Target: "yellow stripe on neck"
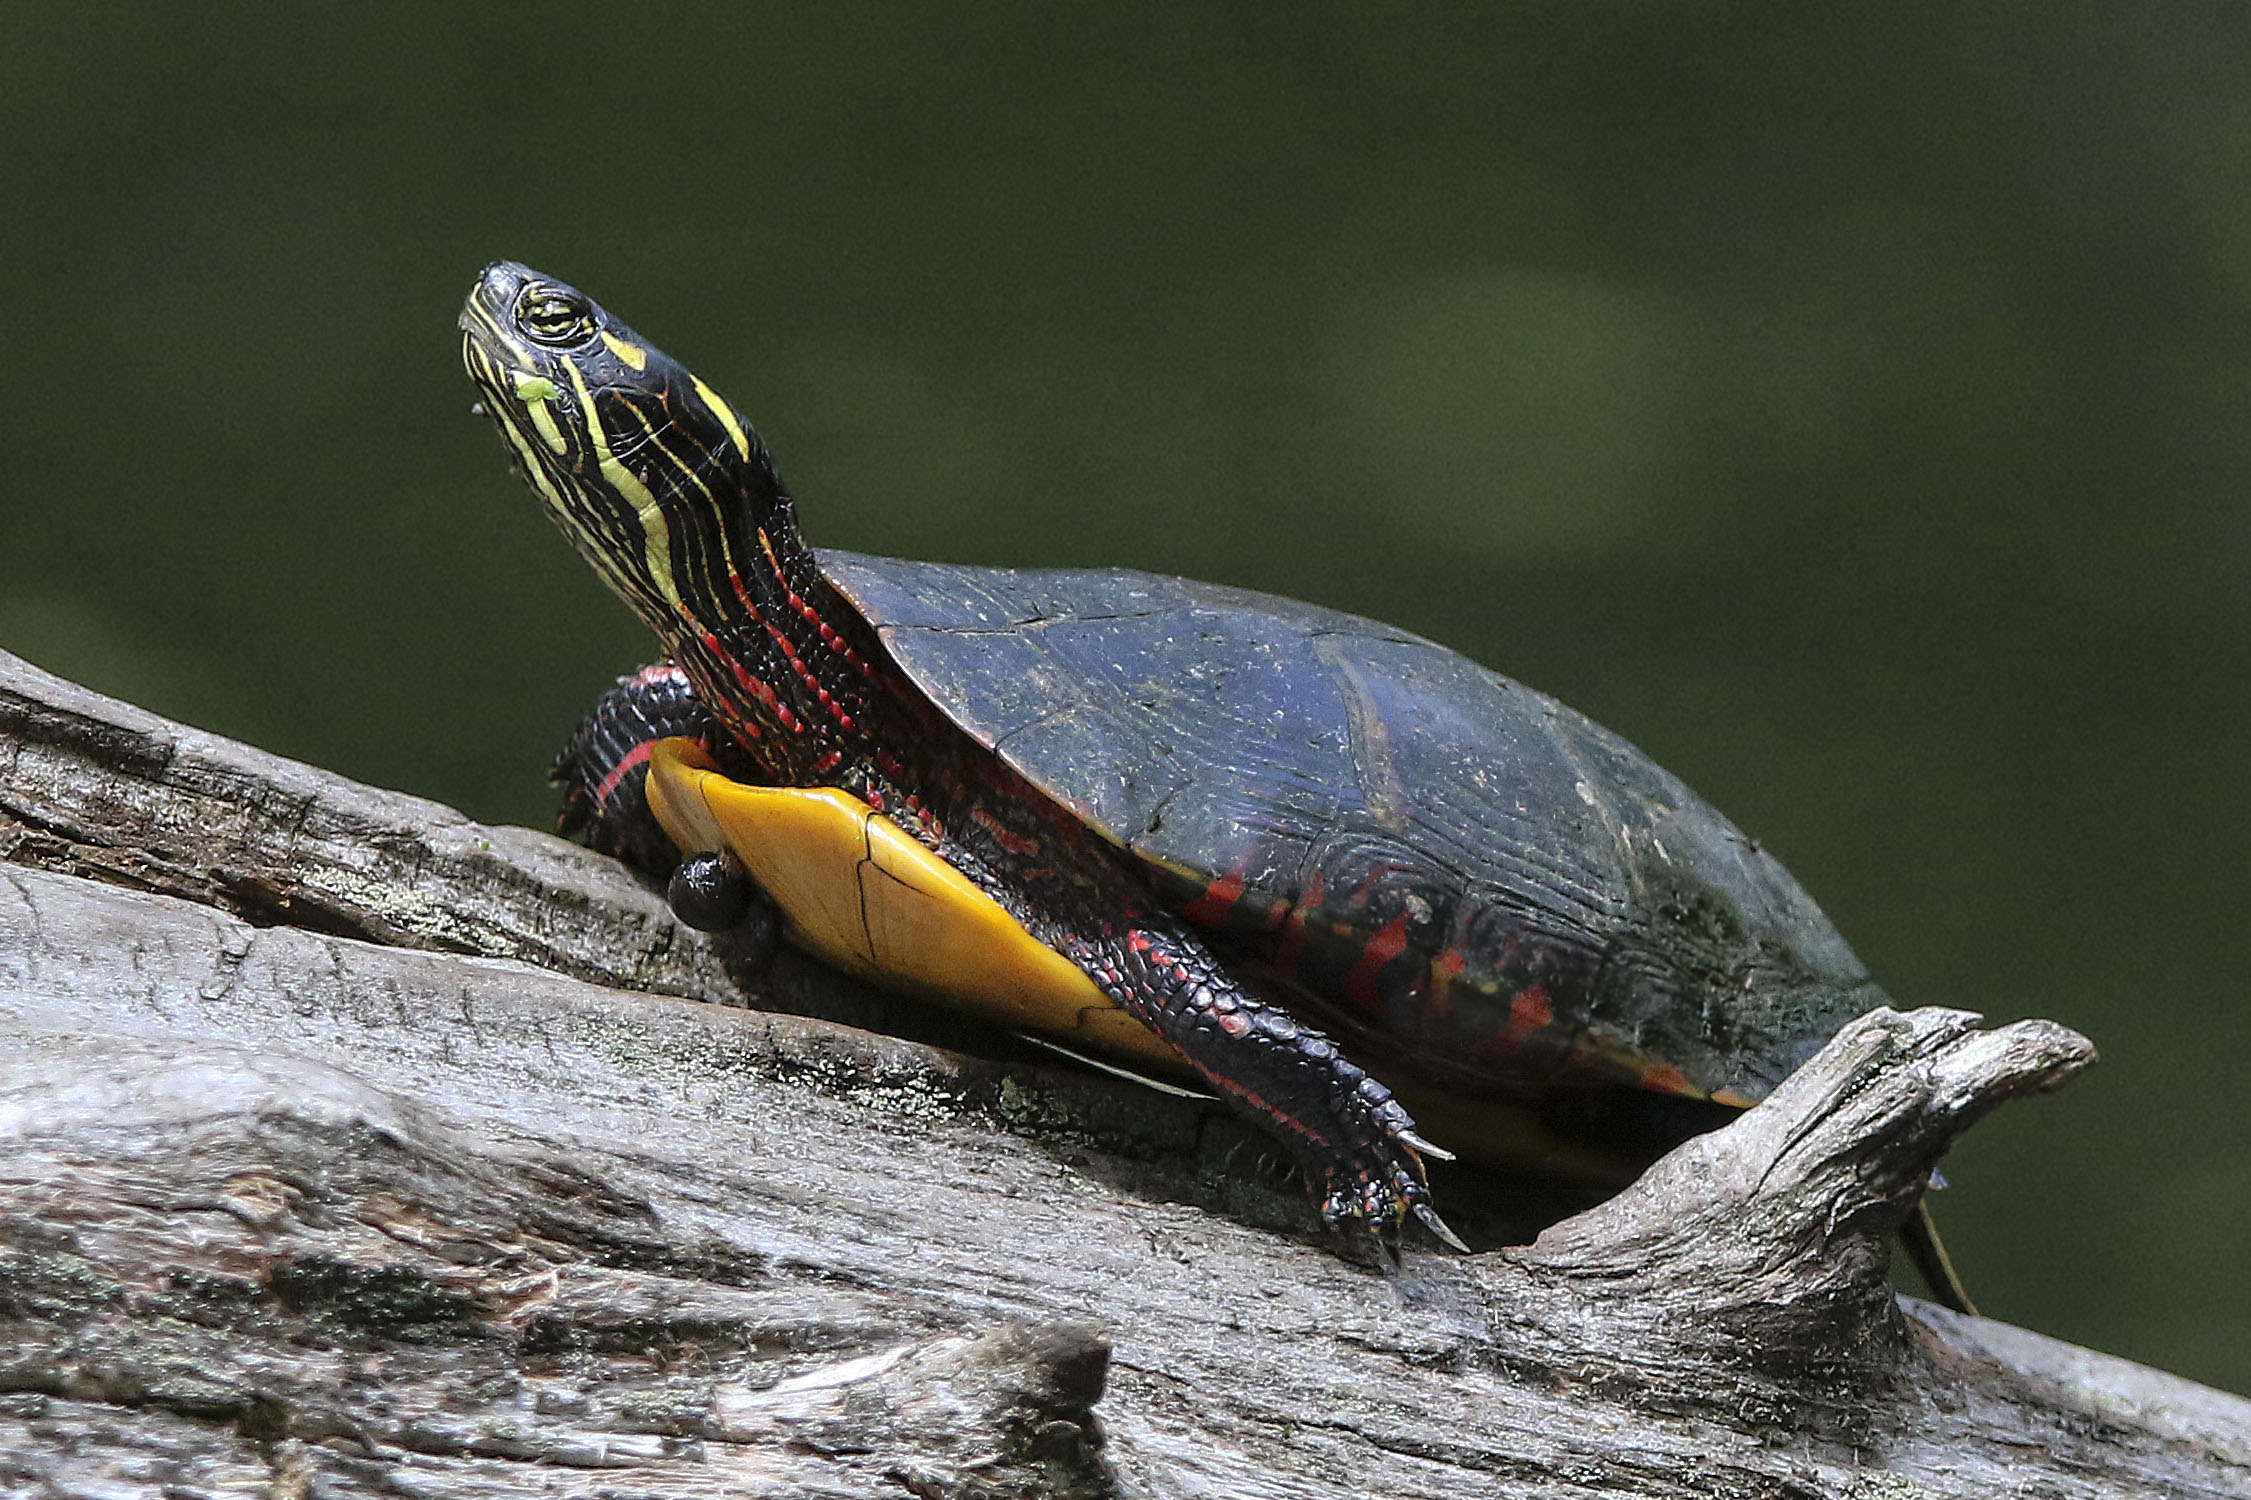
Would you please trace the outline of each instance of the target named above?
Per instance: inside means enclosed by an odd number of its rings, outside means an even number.
[[[575,363],[564,362],[562,367],[567,371],[579,398],[582,418],[602,477],[634,506],[642,531],[644,560],[648,578],[665,601],[677,607],[682,602],[672,572],[669,526],[656,495],[615,457],[585,380]]]
[[[647,363],[647,352],[640,347],[620,339],[605,330],[601,335],[602,340],[614,355],[638,372],[645,371]]]
[[[730,406],[699,378],[691,375],[695,390],[713,414],[719,418],[741,456],[747,460],[751,455],[744,429]]]

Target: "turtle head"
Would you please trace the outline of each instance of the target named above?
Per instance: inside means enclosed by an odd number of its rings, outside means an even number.
[[[765,533],[790,531],[789,503],[756,436],[710,388],[575,288],[511,261],[486,267],[460,313],[465,366],[480,392],[479,409],[492,418],[508,444],[516,467],[574,546],[653,629],[669,640],[697,617],[710,589],[724,580],[696,577],[698,559],[727,558]]]

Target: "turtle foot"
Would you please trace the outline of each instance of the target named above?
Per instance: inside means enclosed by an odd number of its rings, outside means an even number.
[[[1399,1260],[1399,1232],[1410,1215],[1447,1247],[1468,1254],[1468,1247],[1432,1207],[1423,1155],[1451,1161],[1451,1154],[1421,1138],[1411,1119],[1383,1085],[1339,1061],[1352,1084],[1339,1123],[1356,1146],[1344,1162],[1330,1162],[1312,1179],[1321,1184],[1321,1211],[1324,1222],[1333,1227],[1356,1220],[1378,1239],[1394,1265]]]

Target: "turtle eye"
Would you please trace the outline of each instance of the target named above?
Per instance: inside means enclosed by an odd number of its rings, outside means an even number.
[[[525,287],[518,299],[515,314],[516,323],[533,340],[553,347],[565,347],[585,341],[596,332],[590,301],[573,291],[534,283]]]

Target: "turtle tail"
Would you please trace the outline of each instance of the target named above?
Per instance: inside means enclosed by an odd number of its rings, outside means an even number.
[[[1941,1240],[1927,1201],[1919,1198],[1914,1212],[1900,1228],[1903,1247],[1935,1300],[1953,1311],[1975,1316],[1977,1311]]]

